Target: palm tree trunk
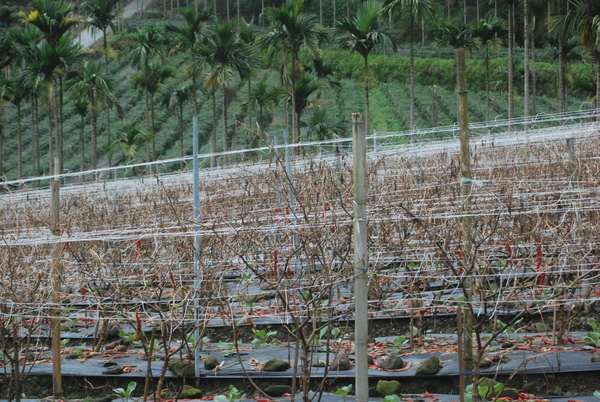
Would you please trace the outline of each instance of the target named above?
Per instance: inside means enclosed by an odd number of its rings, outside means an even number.
[[[531,101],[532,115],[537,115],[537,80],[536,57],[536,52],[535,45],[533,41],[531,41],[531,64],[530,68],[531,74]]]
[[[216,98],[215,89],[213,85],[212,90],[212,134],[210,140],[211,163],[211,167],[216,167],[216,131],[217,127],[216,106]]]
[[[333,22],[332,26],[336,26],[335,25],[337,19],[336,4],[336,0],[333,0]]]
[[[564,46],[564,38],[561,32],[559,39],[559,46],[558,75],[558,85],[559,107],[559,112],[564,114],[567,110],[566,106],[565,89],[565,69]]]
[[[486,77],[486,121],[490,121],[490,90],[489,67],[489,45],[486,44],[484,60],[485,65]]]
[[[508,111],[509,127],[509,131],[513,131],[514,127],[512,126],[512,122],[514,118],[514,77],[513,54],[513,48],[514,26],[513,20],[514,10],[514,5],[510,3],[509,8],[509,28],[508,51]]]
[[[62,78],[59,78],[59,85],[58,98],[56,108],[56,151],[58,158],[59,172],[63,172],[63,131],[62,127],[63,115],[62,105],[63,99],[63,87]]]
[[[529,59],[530,35],[529,12],[529,0],[524,0],[524,44],[524,117],[526,118],[530,116],[530,82]]]
[[[82,114],[81,119],[81,125],[80,129],[79,140],[81,148],[81,160],[80,171],[83,171],[85,167],[85,142],[84,138],[85,122],[85,118]]]
[[[415,89],[414,66],[414,48],[411,42],[409,52],[410,52],[409,61],[409,87],[410,109],[410,119],[409,117],[410,124],[409,131],[413,130],[415,126]]]
[[[296,92],[295,85],[296,87],[296,82],[295,78],[292,78],[292,83],[291,81],[292,89],[291,93],[292,97],[291,101],[292,105],[292,111],[291,109],[292,118],[292,143],[294,144],[298,142],[299,138],[299,129],[298,125],[299,121],[296,111]],[[296,155],[298,148],[293,146],[292,151],[292,155]]]
[[[31,176],[34,177],[37,175],[36,170],[38,155],[39,154],[38,149],[37,137],[38,138],[37,132],[37,128],[35,123],[37,108],[35,100],[36,98],[35,94],[31,98],[31,107],[32,111],[31,116],[31,144],[32,148],[31,169]]]
[[[91,130],[92,154],[92,168],[93,170],[97,169],[97,120],[96,111],[94,107],[92,107],[92,111],[91,115],[92,121],[91,120],[92,125]]]
[[[224,152],[223,159],[226,165],[230,159],[226,153],[229,151],[227,121],[227,96],[226,89],[227,88],[223,87],[223,99],[222,108],[223,106],[222,115],[222,122],[223,126],[222,128],[223,154]]]
[[[596,108],[600,110],[600,50],[599,50],[595,52],[595,58],[597,71],[596,72],[596,85],[597,83],[596,90]],[[597,121],[600,121],[600,115],[597,115]]]
[[[145,121],[146,129],[148,133],[152,134],[151,128],[149,122],[149,113],[150,115],[149,108],[149,96],[147,91],[145,91],[145,107],[146,105]],[[146,149],[147,153],[146,160],[148,163],[151,159],[151,150],[149,145],[146,145]]]
[[[55,118],[55,109],[53,104],[54,96],[52,89],[51,91],[52,86],[50,84],[49,89],[49,100],[50,106],[49,104],[48,121],[48,152],[49,158],[48,162],[49,174],[52,174],[53,170],[54,153],[53,140],[53,121]]]
[[[108,77],[108,49],[107,36],[106,29],[103,29],[103,45],[104,49],[105,67],[105,73]],[[108,141],[109,145],[112,141],[111,126],[111,118],[110,107],[107,107],[107,131]],[[112,154],[110,151],[108,154],[108,163],[109,167],[112,166]]]
[[[369,102],[369,88],[368,79],[367,77],[367,82],[365,86],[365,123],[366,133],[368,134],[370,131],[370,123]],[[369,56],[365,57],[364,58],[365,76],[368,77],[369,72],[368,57]]]
[[[321,0],[319,0],[319,8],[320,20],[320,24],[323,25],[323,1]]]
[[[184,142],[183,121],[183,103],[180,103],[179,108],[179,121],[180,143],[180,155],[182,159],[180,162],[180,170],[183,171],[185,166],[183,159],[184,157]]]
[[[2,126],[0,126],[0,172],[3,172],[4,170],[4,165],[3,167],[4,161],[4,135]]]
[[[23,172],[22,165],[23,167],[22,158],[22,137],[21,114],[21,108],[20,103],[17,106],[17,137],[18,159],[18,179],[21,180],[22,178]],[[4,171],[0,167],[0,172]]]
[[[152,161],[156,161],[156,142],[155,127],[154,106],[154,96],[153,94],[150,98],[150,109],[151,117],[150,115],[151,126],[152,148]]]

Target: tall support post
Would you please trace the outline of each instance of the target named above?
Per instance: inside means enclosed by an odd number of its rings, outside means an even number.
[[[60,330],[60,301],[61,282],[60,278],[62,268],[61,264],[62,244],[58,239],[52,250],[52,272],[51,276],[53,285],[52,290],[53,315],[51,328],[52,336],[52,364],[53,392],[54,396],[60,398],[62,395],[62,380]],[[51,185],[51,211],[52,223],[51,230],[53,236],[61,237],[60,220],[60,184],[59,173],[60,165],[58,157],[54,157],[54,175]]]
[[[290,211],[292,215],[295,207],[295,198],[293,188],[292,180],[292,176],[293,172],[292,171],[290,150],[289,143],[289,138],[288,129],[284,129],[285,158],[286,162],[286,170],[288,178],[289,190],[289,201]],[[293,218],[294,222],[295,224],[295,218]]]
[[[200,267],[201,244],[200,241],[200,212],[199,167],[198,154],[199,150],[198,139],[198,116],[193,116],[193,170],[194,204],[193,214],[194,224],[194,315],[194,331],[195,343],[194,350],[195,376],[197,380],[200,375],[200,329],[199,325],[200,309],[200,292],[202,280],[202,275]]]
[[[472,231],[473,219],[471,214],[472,198],[471,194],[472,182],[469,121],[468,114],[468,95],[466,81],[465,48],[456,48],[457,88],[458,116],[460,135],[460,158],[462,190],[461,194],[462,214],[462,236],[463,260],[465,276],[463,285],[465,302],[467,305],[464,309],[464,333],[464,356],[465,370],[469,371],[473,369],[474,364],[473,353],[473,315],[471,303],[472,299],[472,277],[474,268],[473,259],[473,240]],[[467,377],[467,383],[470,382],[471,376]]]
[[[291,154],[289,144],[289,133],[287,127],[284,131],[285,159],[286,161],[286,174],[288,183],[289,203],[289,208],[292,215],[291,219],[293,228],[295,229],[297,221],[296,222],[295,207],[295,198],[292,178],[293,176],[293,172],[291,162]],[[292,237],[292,244],[293,250],[296,250],[297,240],[297,235],[294,231],[294,235]]]
[[[569,171],[571,190],[575,192],[574,199],[572,206],[575,216],[575,229],[573,232],[574,241],[579,249],[582,237],[581,228],[581,216],[579,212],[579,204],[577,200],[579,196],[577,192],[579,184],[579,167],[575,150],[575,139],[570,137],[567,141],[569,167]],[[592,288],[590,278],[586,276],[582,281],[582,294],[581,299],[584,304],[584,312],[589,313],[591,309],[591,304],[587,302],[590,298]],[[585,277],[586,271],[585,264],[581,264],[579,267],[580,275]],[[571,258],[573,266],[578,264],[573,255]]]
[[[368,374],[367,351],[368,325],[368,253],[367,238],[368,240],[366,211],[367,193],[366,133],[365,118],[361,115],[355,112],[352,116],[353,146],[354,201],[354,246],[355,304],[355,344],[356,370],[355,374],[356,402],[368,402]]]

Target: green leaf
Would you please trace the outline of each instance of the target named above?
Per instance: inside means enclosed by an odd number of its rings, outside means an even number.
[[[489,396],[490,391],[489,387],[485,385],[480,385],[478,388],[478,393],[482,400],[483,399],[487,399],[488,394]]]
[[[597,398],[600,399],[600,392],[599,390],[595,390],[597,391],[594,391],[593,395]]]
[[[322,328],[319,333],[319,339],[323,339],[326,334],[327,334],[329,330],[328,326],[326,326]]]
[[[383,400],[383,402],[401,402],[402,400],[399,396],[394,394],[395,395],[387,395]]]
[[[251,343],[254,348],[257,348],[261,346],[263,342],[258,338],[254,338]]]

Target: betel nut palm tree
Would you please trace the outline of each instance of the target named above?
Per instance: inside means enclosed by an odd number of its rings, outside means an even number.
[[[82,4],[83,13],[87,18],[87,22],[92,28],[92,30],[100,30],[102,33],[105,64],[105,73],[108,74],[108,64],[109,50],[107,34],[109,29],[115,32],[115,19],[116,15],[115,10],[119,0],[88,0]],[[112,141],[110,107],[107,110],[107,132],[109,144]],[[109,154],[109,165],[111,165],[111,157]]]
[[[312,59],[319,58],[320,50],[319,46],[322,41],[327,40],[329,34],[318,23],[316,16],[303,12],[304,0],[289,0],[281,7],[268,7],[264,9],[266,19],[270,25],[265,34],[258,38],[258,45],[263,48],[271,58],[280,57],[281,69],[281,77],[285,87],[290,88],[292,104],[292,136],[293,142],[298,142],[300,135],[300,123],[296,114],[295,95],[296,81],[302,76],[304,68],[300,60],[300,50],[304,49]]]
[[[210,67],[206,79],[206,88],[220,87],[223,93],[222,114],[222,148],[225,155],[225,161],[229,160],[226,153],[230,150],[231,139],[228,132],[227,109],[228,105],[227,90],[237,79],[245,79],[257,65],[258,61],[254,54],[254,45],[242,40],[234,23],[230,22],[222,25],[215,24],[214,31],[198,49],[198,56]]]
[[[595,98],[596,104],[596,108],[600,110],[600,2],[596,0],[570,0],[570,4],[569,10],[566,16],[566,24],[569,30],[577,35],[580,41],[588,50],[594,59],[596,66],[596,94]],[[596,118],[600,121],[600,115]]]
[[[67,89],[75,99],[81,99],[88,102],[91,112],[91,138],[92,148],[91,153],[92,169],[98,168],[97,125],[97,116],[103,104],[116,108],[118,113],[122,115],[124,111],[114,95],[114,91],[116,83],[112,76],[104,76],[102,69],[98,63],[91,61],[87,61],[83,67],[81,73],[74,77],[67,85]]]
[[[434,13],[434,9],[431,0],[387,0],[384,11],[385,13],[397,11],[402,16],[408,17],[409,49],[409,81],[410,103],[410,130],[415,129],[415,83],[414,60],[414,34],[418,21],[427,20],[432,20]]]
[[[484,49],[484,62],[486,74],[486,120],[490,121],[490,77],[489,72],[490,50],[496,50],[502,46],[502,41],[500,37],[506,30],[506,23],[498,18],[493,17],[488,20],[483,19],[478,22],[472,33],[473,37],[478,41],[480,46]]]
[[[364,62],[365,88],[365,121],[367,132],[369,132],[369,92],[370,82],[368,57],[377,45],[387,45],[395,50],[395,44],[392,34],[386,30],[380,22],[380,16],[383,9],[383,2],[376,0],[369,0],[360,5],[354,18],[345,18],[337,22],[336,26],[336,30],[340,36],[339,40],[342,47],[361,55]]]

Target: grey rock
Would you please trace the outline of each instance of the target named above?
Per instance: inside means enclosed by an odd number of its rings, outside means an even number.
[[[266,362],[263,368],[263,371],[285,371],[289,369],[291,367],[289,362],[283,360],[278,358],[273,358]]]
[[[383,380],[379,380],[376,386],[376,393],[380,396],[384,397],[388,395],[392,395],[399,394],[401,386],[399,382],[395,380],[389,381]]]
[[[280,397],[284,395],[285,394],[291,393],[291,387],[287,385],[272,385],[265,388],[264,391],[266,394],[272,397]]]
[[[123,368],[119,366],[112,366],[103,371],[102,370],[102,374],[109,375],[116,375],[123,374]]]
[[[438,373],[440,369],[440,364],[438,356],[432,356],[425,360],[421,364],[417,369],[415,375],[434,375]]]
[[[204,368],[207,370],[212,370],[214,369],[220,364],[218,360],[215,356],[208,356],[204,361]]]
[[[386,357],[386,359],[381,362],[380,367],[381,368],[385,370],[394,370],[401,369],[404,367],[404,363],[403,359],[399,356],[393,355],[391,355]]]
[[[343,351],[339,351],[336,355],[332,362],[331,361],[330,368],[331,370],[342,371],[350,370],[351,366],[350,361],[348,355]]]

